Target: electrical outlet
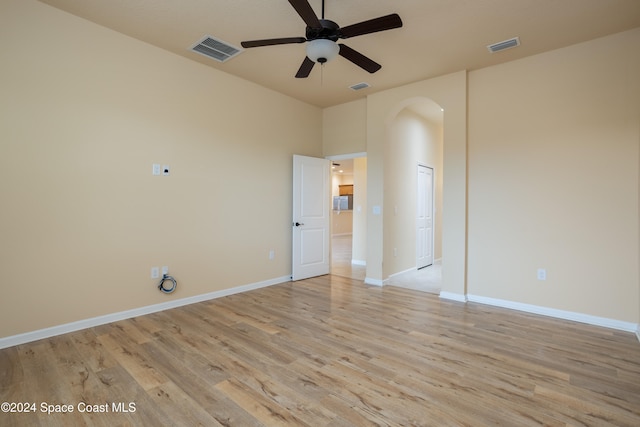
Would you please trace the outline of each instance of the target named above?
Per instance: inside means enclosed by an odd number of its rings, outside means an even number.
[[[269,249],[269,259],[272,260],[275,258],[275,250],[271,249],[270,251]]]
[[[163,165],[162,168],[162,175],[167,176],[171,175],[170,174],[170,167],[167,165]]]
[[[156,279],[159,278],[159,267],[152,267],[151,270],[151,277],[152,279]]]
[[[162,273],[162,275],[164,275],[168,274],[169,270],[169,267],[167,266],[163,266],[161,271]]]
[[[153,164],[152,167],[152,174],[157,176],[160,175],[161,175],[161,165],[159,164]]]
[[[537,271],[537,279],[541,281],[542,281],[546,280],[547,274],[546,269],[540,268]]]

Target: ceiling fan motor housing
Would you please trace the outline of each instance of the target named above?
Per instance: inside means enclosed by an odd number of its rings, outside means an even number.
[[[306,37],[308,41],[319,39],[327,39],[335,42],[341,37],[339,32],[340,28],[337,23],[330,20],[323,19],[319,19],[320,25],[321,23],[321,28],[314,28],[307,26],[306,31]]]

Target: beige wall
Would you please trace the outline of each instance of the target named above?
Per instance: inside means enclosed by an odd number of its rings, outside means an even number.
[[[366,99],[363,99],[323,109],[323,153],[324,157],[366,152]]]
[[[322,110],[155,48],[31,0],[5,0],[0,3],[0,161],[0,267],[3,291],[0,300],[0,338],[79,320],[290,275],[291,241],[290,231],[292,154],[322,156]],[[159,293],[150,277],[150,267],[167,265],[180,283],[176,292],[169,296]],[[152,163],[171,165],[170,177],[151,175]],[[275,259],[269,260],[269,250],[275,250]]]
[[[342,174],[337,172],[333,172],[331,177],[332,183],[332,197],[340,195],[340,190],[339,185],[354,185],[354,177],[352,173],[346,174]]]
[[[366,237],[367,228],[367,161],[366,157],[354,158],[354,200],[353,223],[352,250],[352,261],[361,265],[366,262],[367,242],[367,235]]]
[[[631,322],[639,319],[638,210],[640,119],[640,30],[635,30],[469,73],[469,197],[468,294],[478,295]],[[537,268],[546,268],[547,281],[536,280]]]
[[[443,170],[442,141],[442,114],[439,107],[434,104],[439,114],[439,122],[434,122],[417,113],[412,108],[406,108],[399,112],[389,125],[389,140],[385,148],[385,175],[388,179],[385,189],[384,211],[391,213],[384,219],[390,222],[384,226],[384,255],[386,270],[390,275],[416,267],[416,250],[417,170],[418,164],[428,166],[434,169],[434,204],[436,216],[434,224],[434,259],[442,258],[442,232],[442,174]]]
[[[348,210],[344,210],[340,211],[332,211],[332,236],[347,235],[352,235],[353,227],[353,212]]]

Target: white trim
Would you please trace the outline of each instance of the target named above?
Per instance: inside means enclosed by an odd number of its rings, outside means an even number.
[[[634,323],[568,311],[504,300],[468,294],[467,297],[468,301],[478,303],[506,308],[557,318],[568,320],[614,329],[630,332],[638,332],[639,325]]]
[[[438,294],[440,298],[466,303],[467,301],[467,296],[463,294],[452,293],[450,292],[442,291]]]
[[[364,283],[369,285],[380,286],[380,287],[384,286],[384,282],[382,280],[369,278],[370,277],[366,277],[364,280]]]
[[[638,340],[640,341],[640,323],[637,328],[635,333]]]
[[[283,276],[278,278],[208,293],[138,308],[96,317],[42,329],[8,337],[0,338],[0,349],[11,347],[17,345],[97,326],[130,318],[174,308],[195,303],[219,298],[239,293],[245,292],[286,282],[291,280],[291,276]]]
[[[354,153],[339,155],[335,155],[327,156],[324,158],[331,160],[345,160],[364,157],[367,157],[367,152],[356,152],[358,153]]]
[[[366,266],[366,260],[358,260],[352,259],[351,262],[354,265]]]

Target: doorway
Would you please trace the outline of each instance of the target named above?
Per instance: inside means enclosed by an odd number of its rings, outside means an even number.
[[[355,154],[329,158],[332,164],[332,170],[331,185],[332,189],[331,236],[331,274],[338,276],[360,280],[364,280],[366,271],[366,158],[363,152]]]

